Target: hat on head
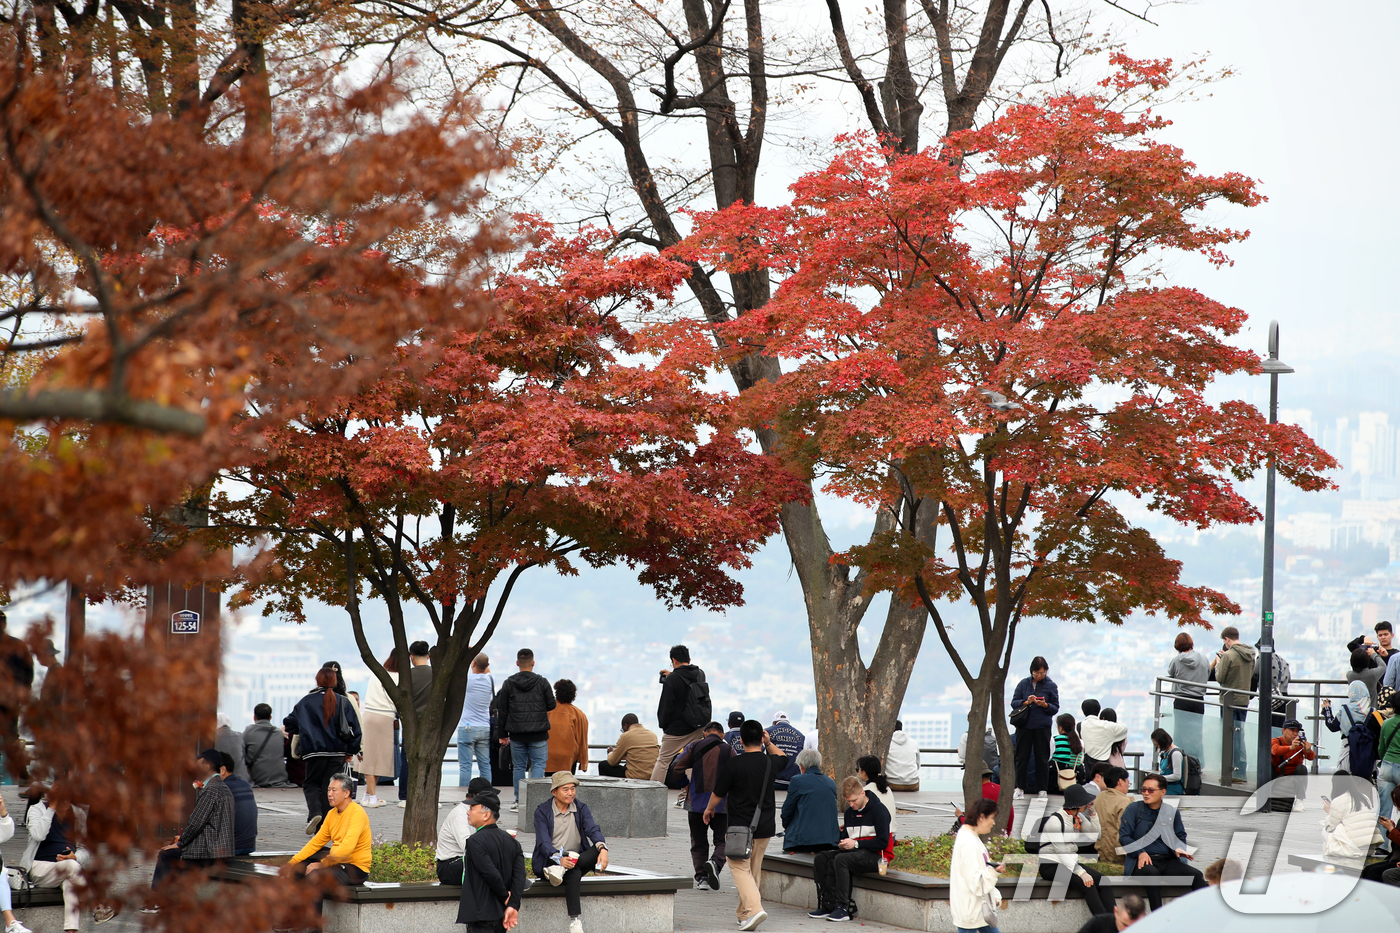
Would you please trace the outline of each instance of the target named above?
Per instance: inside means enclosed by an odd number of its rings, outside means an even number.
[[[788,715],[783,711],[779,711],[774,714],[772,721],[776,723],[779,721],[788,721]]]
[[[985,778],[993,776],[994,773],[992,769],[984,763],[981,772],[981,776]]]
[[[556,771],[551,777],[551,792],[569,784],[579,785],[579,780],[573,773],[566,771]]]
[[[493,788],[491,781],[483,777],[479,776],[471,779],[467,788],[467,797],[469,798],[483,791]]]
[[[483,789],[466,798],[465,802],[468,807],[478,805],[485,807],[494,814],[499,815],[500,807],[500,800],[499,793],[495,787],[491,786]]]
[[[1074,809],[1088,806],[1093,803],[1093,797],[1082,785],[1074,784],[1064,790],[1064,809]]]
[[[741,726],[745,719],[744,713],[736,710],[729,713],[727,721],[729,728],[737,728]]]
[[[1301,723],[1296,719],[1287,719],[1282,725],[1282,729],[1291,729],[1301,731],[1303,727]]]

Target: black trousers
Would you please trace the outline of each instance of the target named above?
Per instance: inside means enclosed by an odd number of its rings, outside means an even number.
[[[1390,870],[1400,868],[1400,852],[1393,852],[1390,856],[1383,861],[1364,867],[1361,873],[1361,879],[1380,882],[1384,873]]]
[[[712,862],[717,875],[726,863],[725,848],[725,835],[728,823],[726,813],[713,813],[708,827],[704,822],[703,813],[688,809],[688,820],[691,844],[690,851],[694,868],[694,878],[701,881],[705,876],[702,871],[702,866],[708,861]],[[713,842],[713,854],[711,854],[711,838]]]
[[[436,871],[439,882],[445,885],[462,885],[464,873],[464,863],[461,857],[436,861]]]
[[[590,846],[580,854],[576,865],[564,872],[563,885],[565,892],[567,915],[572,918],[581,916],[581,900],[580,893],[581,879],[595,868],[600,850],[594,846]]]
[[[1164,876],[1193,877],[1191,892],[1208,886],[1202,873],[1174,855],[1152,855],[1152,865],[1140,868],[1134,868],[1132,877],[1153,878]],[[1153,883],[1147,883],[1147,897],[1152,911],[1160,909],[1162,905],[1161,888]],[[1126,858],[1135,859],[1135,853],[1128,853]]]
[[[368,878],[368,873],[357,866],[341,863],[325,869],[341,888],[345,888],[363,885]],[[319,862],[329,854],[329,846],[308,857],[305,861],[306,865]],[[318,916],[322,914],[325,897],[317,898],[315,908]]]
[[[308,821],[317,816],[324,818],[330,807],[327,797],[327,791],[330,778],[344,770],[345,763],[343,756],[318,757],[304,758],[305,776],[302,788],[307,806]]]
[[[1068,890],[1077,893],[1084,899],[1092,914],[1096,915],[1105,914],[1112,915],[1116,904],[1111,888],[1102,884],[1103,875],[1092,867],[1081,866],[1090,875],[1093,885],[1087,887],[1080,878],[1066,867],[1058,863],[1050,863],[1042,860],[1039,866],[1040,877],[1053,883],[1056,879],[1059,871],[1069,875]]]
[[[495,921],[484,921],[471,923],[465,925],[467,933],[506,933],[503,921],[497,920]]]
[[[829,849],[817,853],[814,858],[814,877],[817,887],[820,909],[831,909],[837,906],[849,909],[854,906],[852,895],[853,876],[878,871],[880,854],[867,849]]]
[[[181,873],[186,871],[207,869],[217,864],[217,860],[211,859],[191,859],[182,857],[179,847],[170,849],[163,849],[158,852],[157,861],[153,872],[152,889],[158,889],[171,875]]]
[[[1017,738],[1015,754],[1016,785],[1028,794],[1035,794],[1042,790],[1049,791],[1053,789],[1047,779],[1050,773],[1049,763],[1050,751],[1050,728],[1022,728],[1017,730]],[[1034,763],[1034,775],[1029,774],[1029,766]]]

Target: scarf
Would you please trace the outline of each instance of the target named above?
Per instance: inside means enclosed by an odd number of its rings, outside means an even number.
[[[1346,706],[1352,713],[1355,721],[1364,720],[1370,711],[1371,705],[1369,690],[1362,681],[1352,681],[1348,686],[1348,692]]]

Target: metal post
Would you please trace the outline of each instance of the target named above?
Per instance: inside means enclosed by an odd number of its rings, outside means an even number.
[[[1275,458],[1271,453],[1268,458],[1264,526],[1262,603],[1260,643],[1259,711],[1256,774],[1256,788],[1263,788],[1272,778],[1272,665],[1274,653],[1273,626],[1274,622],[1273,591],[1275,525],[1275,493],[1276,479]],[[1270,376],[1269,424],[1277,425],[1278,395],[1278,375],[1294,371],[1278,360],[1279,330],[1277,321],[1271,321],[1269,329],[1269,356],[1262,369]]]

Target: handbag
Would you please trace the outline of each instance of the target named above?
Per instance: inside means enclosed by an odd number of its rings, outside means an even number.
[[[764,777],[759,791],[758,800],[753,817],[748,825],[729,825],[725,835],[725,851],[726,857],[738,860],[748,860],[752,855],[754,834],[762,812],[764,799],[768,791],[772,760],[772,756],[764,749],[765,764]]]
[[[354,738],[354,732],[349,720],[347,712],[350,707],[350,701],[344,697],[339,697],[337,715],[337,737],[341,743],[348,746]]]
[[[1008,722],[1010,726],[1018,729],[1026,726],[1030,717],[1031,705],[1023,705],[1010,714],[1008,718]]]

